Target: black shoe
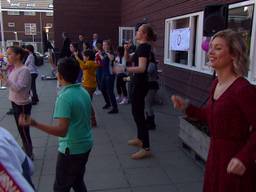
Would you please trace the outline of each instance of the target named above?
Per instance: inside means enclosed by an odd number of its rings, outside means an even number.
[[[5,114],[9,115],[13,115],[14,114],[14,110],[12,108]]]
[[[117,108],[113,108],[112,110],[107,113],[111,114],[117,114],[119,112]]]
[[[102,109],[108,109],[112,106],[108,104],[107,104],[103,106]]]

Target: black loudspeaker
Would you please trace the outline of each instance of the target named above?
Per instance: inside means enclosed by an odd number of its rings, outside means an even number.
[[[223,30],[227,28],[228,16],[228,5],[226,4],[224,5],[210,5],[205,7],[204,12],[204,17],[203,34],[204,36],[209,37],[213,36],[215,33],[221,30]]]

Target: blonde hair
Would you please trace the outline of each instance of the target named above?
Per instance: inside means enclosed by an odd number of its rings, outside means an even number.
[[[248,72],[249,66],[249,59],[247,53],[247,47],[242,37],[239,33],[234,31],[230,29],[226,29],[218,32],[212,37],[211,41],[218,37],[224,39],[226,42],[230,52],[234,57],[233,65],[234,71],[237,75],[244,76],[246,76]]]

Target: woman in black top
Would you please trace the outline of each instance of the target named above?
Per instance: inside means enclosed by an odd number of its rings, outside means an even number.
[[[147,129],[144,110],[145,106],[145,97],[147,93],[148,89],[148,80],[147,69],[149,64],[151,49],[150,41],[151,42],[156,40],[156,36],[152,28],[149,24],[143,24],[138,30],[136,34],[136,39],[139,45],[136,50],[134,55],[131,57],[128,51],[130,46],[125,45],[125,56],[128,61],[131,60],[134,66],[127,68],[127,72],[134,74],[132,78],[131,102],[132,106],[132,113],[137,126],[137,138],[128,141],[128,145],[138,146],[142,148],[142,149],[135,153],[130,157],[133,159],[140,159],[148,157],[151,155],[150,151],[149,134],[149,130]]]

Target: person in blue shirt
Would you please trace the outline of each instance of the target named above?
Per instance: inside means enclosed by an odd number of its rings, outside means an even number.
[[[114,93],[115,75],[113,72],[114,55],[112,50],[111,49],[111,43],[109,40],[105,40],[103,41],[103,45],[102,62],[103,65],[102,72],[103,77],[102,75],[101,89],[104,99],[106,103],[104,107],[103,105],[103,109],[107,109],[111,107],[112,105],[112,109],[107,113],[111,114],[115,114],[118,113],[118,110],[116,98]]]

